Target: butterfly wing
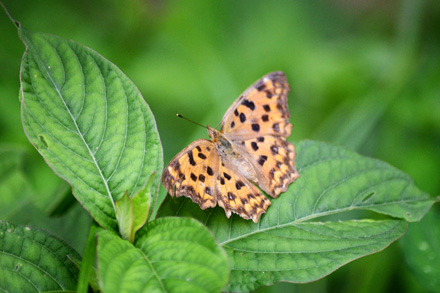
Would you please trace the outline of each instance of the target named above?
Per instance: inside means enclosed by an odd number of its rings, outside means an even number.
[[[162,180],[163,185],[171,196],[181,197],[182,195],[190,198],[203,209],[216,206],[217,200],[217,177],[219,166],[219,156],[214,144],[210,141],[205,139],[201,139],[195,141],[174,157],[166,168],[163,173]]]
[[[299,177],[299,174],[295,166],[295,150],[294,145],[287,141],[284,137],[268,136],[263,136],[261,137],[245,140],[237,144],[237,147],[241,148],[243,154],[253,166],[255,171],[259,187],[271,196],[275,198],[282,192],[286,191],[289,184]]]
[[[233,212],[245,219],[251,219],[255,222],[257,222],[261,214],[265,212],[270,203],[258,189],[243,176],[226,160],[222,161],[213,143],[208,140],[201,139],[192,143],[173,158],[169,164],[165,169],[162,178],[162,183],[170,195],[178,197],[183,196],[189,197],[203,209],[216,206],[217,202],[225,211],[228,219]]]
[[[252,184],[226,160],[224,160],[219,167],[218,182],[218,203],[225,211],[228,218],[229,218],[232,212],[237,214],[244,219],[252,219],[256,224],[259,218],[262,213],[265,213],[270,203],[260,191]]]
[[[222,120],[222,126],[221,131],[231,140],[240,140],[269,135],[286,137],[290,135],[292,126],[289,121],[290,115],[287,102],[287,96],[290,89],[286,78],[284,72],[274,72],[266,75],[256,82],[243,93],[226,112]]]
[[[289,122],[290,115],[287,103],[287,95],[290,89],[285,76],[283,72],[273,72],[260,79],[244,92],[227,111],[222,120],[222,127],[221,131],[227,139],[231,141],[240,152],[254,167],[257,179],[257,183],[265,192],[274,197],[286,190],[288,185],[299,176],[294,164],[295,153],[294,146],[286,141],[285,137],[289,136],[292,126]],[[213,142],[202,139],[194,142],[178,154],[165,169],[162,179],[163,184],[171,196],[185,196],[190,198],[204,209],[214,206],[218,203],[225,211],[228,218],[234,212],[245,219],[252,219],[255,223],[266,210],[271,203],[226,157],[221,157]]]

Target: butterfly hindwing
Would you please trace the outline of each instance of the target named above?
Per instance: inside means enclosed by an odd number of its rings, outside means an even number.
[[[164,171],[162,178],[163,185],[171,196],[185,196],[191,198],[193,202],[197,203],[203,209],[216,206],[217,177],[219,162],[219,156],[214,144],[210,140],[201,139],[192,143],[178,154],[169,164]]]
[[[230,139],[244,139],[267,135],[282,136],[286,137],[290,135],[292,126],[289,122],[290,115],[287,102],[287,96],[290,89],[285,76],[283,72],[273,72],[263,77],[246,90],[227,111],[223,118],[221,131]]]
[[[252,139],[242,141],[239,145],[244,149],[243,153],[253,165],[256,172],[259,187],[271,196],[276,198],[280,193],[286,191],[289,184],[299,177],[299,175],[295,167],[295,150],[294,145],[287,141],[284,137],[267,136],[263,136]]]
[[[229,218],[232,212],[237,214],[245,219],[251,219],[256,223],[262,213],[265,213],[270,203],[260,191],[226,161],[221,164],[218,175],[218,203],[225,211],[228,218]]]

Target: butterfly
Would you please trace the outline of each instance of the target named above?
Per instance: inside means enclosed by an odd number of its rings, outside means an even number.
[[[202,210],[218,205],[224,209],[228,218],[234,213],[245,219],[251,219],[256,223],[271,203],[255,185],[259,186],[265,193],[276,199],[299,175],[295,167],[295,150],[294,145],[285,139],[291,134],[292,126],[289,122],[290,113],[288,108],[287,97],[290,88],[284,72],[273,72],[264,76],[247,89],[229,108],[222,119],[220,131],[208,126],[208,134],[212,140],[202,139],[196,140],[176,155],[165,169],[162,178],[163,185],[171,196],[186,196],[199,205]]]

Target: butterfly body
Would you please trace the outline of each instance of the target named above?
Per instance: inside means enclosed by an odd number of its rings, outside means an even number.
[[[228,162],[229,165],[231,165],[248,179],[252,182],[256,183],[257,179],[255,171],[251,163],[243,154],[242,156],[243,151],[233,142],[228,139],[225,134],[212,128],[208,126],[208,132],[218,152],[222,162]]]
[[[208,131],[211,141],[204,139],[196,140],[178,154],[165,169],[162,180],[164,186],[172,196],[187,196],[200,205],[202,209],[213,207],[218,203],[226,212],[228,218],[232,211],[245,219],[252,219],[255,223],[266,210],[271,203],[254,184],[258,186],[269,195],[276,198],[280,193],[286,191],[287,187],[299,176],[294,163],[295,153],[294,146],[285,139],[290,133],[292,126],[288,120],[290,115],[287,104],[287,94],[290,89],[283,72],[274,72],[263,77],[242,94],[227,111],[222,120],[222,126],[220,131],[208,126]]]

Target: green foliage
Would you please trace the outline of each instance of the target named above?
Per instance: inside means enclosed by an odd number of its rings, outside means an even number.
[[[410,269],[411,269],[418,280],[433,292],[440,292],[440,280],[438,277],[440,274],[440,269],[439,265],[440,261],[440,235],[437,231],[440,231],[440,214],[438,209],[433,208],[420,222],[419,224],[410,224],[409,227],[408,232],[402,239],[401,244],[403,248],[405,257]]]
[[[372,221],[310,222],[326,216],[335,215],[354,210],[369,210],[410,221],[419,221],[433,204],[433,198],[416,188],[410,177],[387,164],[373,159],[363,157],[342,148],[319,142],[305,141],[297,144],[297,167],[301,177],[284,193],[278,199],[273,199],[270,207],[257,224],[246,221],[234,215],[228,220],[220,207],[203,211],[188,198],[173,199],[167,197],[158,212],[158,216],[187,216],[194,217],[206,225],[214,234],[218,242],[227,252],[231,260],[232,271],[228,291],[248,291],[284,280],[299,283],[309,282],[323,277],[347,262],[383,249],[402,235],[407,227],[404,221]]]
[[[171,291],[205,282],[201,290],[210,291],[228,290],[243,291],[282,281],[305,283],[324,277],[339,267],[344,266],[320,281],[298,285],[285,284],[262,288],[261,292],[294,290],[352,292],[356,286],[359,292],[400,290],[405,292],[437,290],[438,258],[437,211],[432,211],[419,223],[411,223],[400,245],[357,261],[352,260],[382,250],[405,233],[406,222],[420,221],[434,200],[416,187],[409,176],[387,164],[326,143],[303,141],[296,144],[301,177],[273,203],[258,225],[233,216],[229,221],[220,208],[203,211],[185,198],[166,199],[159,212],[159,218],[144,225],[153,215],[163,161],[156,121],[163,141],[166,162],[192,140],[206,135],[206,131],[175,120],[175,113],[182,113],[203,124],[216,125],[229,105],[248,85],[267,72],[278,70],[285,71],[292,89],[289,99],[294,141],[308,138],[335,143],[362,154],[389,162],[414,178],[420,188],[432,194],[440,194],[440,181],[432,179],[440,172],[438,144],[440,131],[438,88],[440,69],[438,29],[440,7],[437,2],[404,0],[385,3],[378,9],[362,3],[329,3],[313,1],[286,1],[279,5],[260,0],[251,3],[208,1],[136,1],[124,2],[99,0],[81,3],[61,1],[47,3],[18,0],[6,4],[28,27],[76,40],[107,56],[127,73],[147,99],[147,107],[137,89],[121,70],[94,51],[74,42],[20,28],[19,35],[27,46],[21,69],[20,104],[16,98],[22,46],[11,23],[4,17],[0,17],[2,40],[0,48],[0,90],[3,96],[0,111],[0,220],[42,227],[56,233],[84,253],[68,259],[82,269],[79,280],[66,290],[74,290],[77,282],[81,291],[98,290],[97,275],[101,278],[100,286],[108,291],[123,287],[132,289],[145,281],[169,283]],[[113,284],[110,275],[118,273],[108,252],[120,251],[122,264],[131,270],[139,265],[146,274],[121,272],[131,282]],[[95,227],[91,229],[85,246],[90,219],[87,212],[102,226],[98,238],[109,241],[104,253],[95,255],[96,243]],[[215,260],[206,275],[197,265],[200,255],[194,253],[201,244]],[[14,272],[15,266],[2,276],[19,291],[29,284]],[[161,266],[155,271],[177,275],[177,285],[162,275],[155,277],[146,262],[150,259]],[[166,215],[190,216],[202,222],[214,235],[217,245],[208,231],[193,220],[162,218]],[[197,266],[189,284],[183,276],[192,266]],[[232,268],[229,284],[225,286],[228,274],[223,249]],[[94,268],[96,257],[113,266]],[[117,204],[120,199],[126,204],[117,217]],[[0,255],[0,262],[8,260],[15,264],[17,259]],[[0,246],[10,243],[10,238],[0,238]],[[132,242],[123,240],[111,230],[118,231]],[[52,262],[47,272],[53,272],[59,263]],[[167,196],[162,187],[159,201]],[[28,138],[42,156],[29,145]],[[118,226],[118,218],[128,223]],[[181,268],[174,267],[184,258]],[[22,131],[20,117],[28,137]],[[53,170],[67,182],[55,176]]]
[[[159,138],[151,111],[132,82],[115,66],[95,52],[76,43],[45,34],[29,32],[20,26],[19,34],[27,48],[22,62],[21,75],[21,88],[22,116],[24,128],[29,139],[57,174],[71,184],[75,196],[101,226],[115,230],[117,226],[115,219],[115,203],[127,190],[130,197],[139,192],[153,172],[160,172],[162,167],[162,151]],[[152,185],[152,195],[156,196],[159,186],[159,176]]]
[[[26,226],[15,226],[6,222],[0,222],[0,289],[5,292],[37,292],[61,290],[75,290],[78,279],[79,271],[75,264],[69,259],[73,258],[80,259],[80,256],[69,246],[65,242],[50,234],[44,231]]]
[[[26,178],[21,169],[22,159],[24,151],[22,150],[15,150],[10,147],[0,147],[0,201],[0,214],[3,220],[8,219],[28,201],[28,195],[30,192],[30,186]]]
[[[195,220],[182,218],[164,218],[151,222],[141,229],[134,244],[122,239],[110,231],[102,230],[98,233],[98,265],[100,269],[100,277],[101,287],[104,292],[219,292],[228,282],[229,270],[228,263],[225,252],[218,246],[210,232],[202,225]]]

